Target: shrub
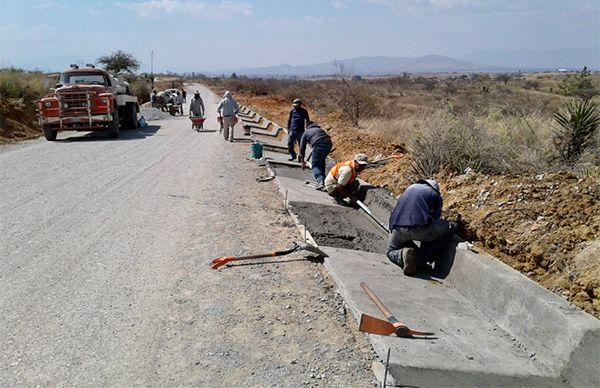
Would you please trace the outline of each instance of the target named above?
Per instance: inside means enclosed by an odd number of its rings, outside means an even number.
[[[39,72],[26,72],[20,69],[10,68],[12,69],[0,69],[0,98],[9,99],[22,99],[27,103],[33,102],[42,97],[46,91],[44,84],[44,75]]]
[[[147,79],[141,78],[136,78],[130,81],[130,85],[133,93],[138,99],[140,104],[142,104],[149,101],[151,90],[150,84]]]
[[[584,98],[590,98],[598,94],[598,91],[593,86],[591,78],[591,73],[585,66],[581,71],[574,75],[567,75],[559,85],[559,91],[562,95],[569,96],[574,96]]]
[[[555,121],[559,124],[554,139],[554,143],[563,161],[569,165],[573,165],[590,145],[594,143],[594,137],[600,123],[600,115],[597,111],[598,104],[593,102],[589,99],[577,99],[577,100],[569,102],[563,110],[556,111],[553,115]]]

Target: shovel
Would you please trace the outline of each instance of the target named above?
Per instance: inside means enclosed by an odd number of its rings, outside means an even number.
[[[361,320],[359,326],[360,331],[368,333],[388,336],[394,334],[399,337],[406,338],[420,338],[414,336],[422,336],[421,339],[432,339],[432,336],[436,333],[428,332],[424,332],[412,330],[405,325],[399,322],[396,317],[394,317],[378,298],[370,289],[366,283],[362,282],[360,284],[364,291],[386,317],[387,321],[382,320],[365,314],[361,314]]]
[[[300,242],[294,242],[293,247],[287,250],[277,251],[262,254],[258,254],[245,256],[225,256],[216,258],[211,260],[211,268],[216,269],[228,263],[233,261],[246,260],[269,257],[274,257],[287,255],[296,251],[302,250],[313,253],[323,257],[328,257],[328,255],[317,247],[306,243]]]

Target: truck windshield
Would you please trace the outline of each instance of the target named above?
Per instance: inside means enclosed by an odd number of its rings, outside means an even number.
[[[64,85],[71,84],[87,84],[106,85],[106,80],[103,74],[85,73],[63,73],[60,77],[59,83]]]

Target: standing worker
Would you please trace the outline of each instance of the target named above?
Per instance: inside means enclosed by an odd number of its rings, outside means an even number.
[[[308,111],[302,107],[303,103],[300,99],[297,98],[293,100],[293,107],[289,114],[288,122],[287,126],[288,130],[288,151],[290,155],[290,161],[296,160],[295,144],[300,142],[300,140],[305,129],[305,124],[310,120],[309,117]]]
[[[185,89],[183,88],[182,87],[181,92],[183,99],[183,103],[186,103],[186,99],[187,93]]]
[[[317,182],[315,188],[317,190],[323,190],[324,188],[326,159],[332,148],[332,144],[331,139],[327,132],[324,130],[316,123],[309,121],[308,125],[301,138],[298,159],[301,163],[301,168],[305,170],[306,164],[304,158],[307,144],[310,144],[312,148],[312,153],[311,162],[313,174]]]
[[[330,171],[325,179],[325,188],[329,195],[333,197],[338,204],[347,205],[343,198],[349,198],[350,204],[354,205],[357,200],[357,196],[360,185],[357,179],[356,180],[358,174],[365,169],[368,164],[368,157],[364,154],[356,154],[353,160],[344,162],[337,163]]]
[[[234,130],[234,126],[236,122],[236,115],[239,111],[239,107],[238,103],[234,100],[230,91],[226,91],[222,100],[218,103],[217,111],[222,120],[224,140],[228,141],[233,142]],[[230,129],[231,131],[231,137],[230,134]]]
[[[387,255],[390,261],[402,267],[405,275],[413,275],[420,269],[430,268],[426,263],[435,261],[433,255],[441,250],[457,230],[457,223],[440,219],[443,203],[438,184],[435,180],[429,179],[425,180],[421,179],[409,186],[400,197],[391,215],[389,223],[390,234]],[[413,241],[421,242],[419,248]]]
[[[197,89],[194,93],[194,97],[191,99],[189,108],[189,112],[190,116],[195,117],[202,117],[204,116],[205,108],[203,103],[203,99],[202,99],[198,90]]]

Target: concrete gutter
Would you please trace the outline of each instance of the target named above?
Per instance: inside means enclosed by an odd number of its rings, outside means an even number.
[[[405,277],[400,268],[388,261],[380,241],[387,241],[387,234],[362,211],[336,205],[328,195],[304,183],[313,180],[310,170],[302,170],[284,162],[286,154],[265,151],[265,156],[296,225],[328,254],[325,265],[358,323],[361,313],[385,319],[360,288],[360,282],[366,282],[401,322],[416,330],[435,332],[437,338],[425,340],[367,335],[381,361],[391,351],[389,372],[397,384],[413,386],[473,386],[600,387],[600,321],[567,302],[491,256],[457,248],[460,240],[456,239],[446,252],[440,254],[442,262],[433,274],[421,274],[417,277]],[[386,190],[364,184],[363,201],[381,222],[386,223],[397,200]],[[351,249],[320,243],[328,237],[322,233],[329,226],[343,235],[341,241],[354,244]],[[371,238],[370,253],[362,249],[362,234]],[[339,232],[340,224],[350,231]]]

